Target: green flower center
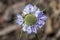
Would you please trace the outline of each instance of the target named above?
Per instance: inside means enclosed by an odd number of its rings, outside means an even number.
[[[36,21],[37,21],[35,16],[31,14],[29,14],[25,16],[24,20],[27,25],[32,25],[36,23]]]

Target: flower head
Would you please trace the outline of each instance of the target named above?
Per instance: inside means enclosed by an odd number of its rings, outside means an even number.
[[[30,4],[26,5],[26,7],[24,9],[22,14],[24,15],[21,15],[17,14],[17,18],[16,23],[19,23],[17,24],[22,25],[22,30],[28,33],[29,34],[33,33],[37,33],[38,28],[42,28],[43,27],[45,23],[47,18],[44,14],[42,10],[41,12],[40,10],[35,4],[34,6]]]

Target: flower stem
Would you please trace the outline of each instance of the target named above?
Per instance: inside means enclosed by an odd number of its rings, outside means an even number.
[[[19,40],[20,40],[23,32],[22,29],[19,36]]]
[[[36,34],[36,38],[39,40],[41,39],[39,38],[38,34]]]
[[[40,0],[35,0],[38,1],[34,4],[37,5]]]
[[[26,37],[27,39],[26,40],[30,39],[28,38],[28,34],[26,32]]]
[[[47,10],[47,8],[46,8],[41,11],[43,11]]]

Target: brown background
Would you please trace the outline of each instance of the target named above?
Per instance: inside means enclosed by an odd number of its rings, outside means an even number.
[[[0,0],[0,40],[18,40],[18,36],[17,36],[20,29],[18,25],[15,24],[14,19],[14,18],[17,13],[21,13],[25,5],[26,2],[27,4],[30,3],[34,4],[38,1],[36,0],[37,1],[33,0]],[[48,18],[45,25],[44,24],[44,28],[41,29],[44,31],[39,30],[38,33],[39,40],[56,40],[60,40],[60,0],[39,0],[38,4],[37,5],[42,11],[44,8],[48,8],[47,9],[45,12],[45,14]],[[34,38],[34,35],[31,34],[28,39],[25,37],[27,35],[24,35],[24,32],[21,38],[21,40],[38,40],[35,36]]]

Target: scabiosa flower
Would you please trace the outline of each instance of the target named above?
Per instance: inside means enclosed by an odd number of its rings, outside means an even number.
[[[17,14],[17,16],[16,23],[20,25],[22,25],[22,29],[23,31],[28,33],[29,34],[33,33],[37,33],[38,28],[42,28],[43,27],[45,23],[47,18],[44,14],[42,10],[41,12],[40,9],[35,5],[27,4],[29,5],[25,5],[27,6],[25,7],[22,14]]]

